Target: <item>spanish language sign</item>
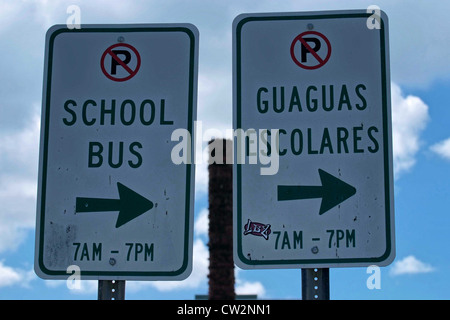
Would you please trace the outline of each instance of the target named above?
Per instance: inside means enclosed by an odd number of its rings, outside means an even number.
[[[241,268],[296,268],[360,266],[389,264],[394,258],[394,220],[388,28],[387,16],[383,13],[378,16],[379,28],[369,28],[367,21],[374,17],[364,10],[323,12],[247,14],[239,15],[233,22],[233,118],[236,135],[234,171],[234,239],[235,261]],[[264,161],[269,155],[272,159],[270,169]]]

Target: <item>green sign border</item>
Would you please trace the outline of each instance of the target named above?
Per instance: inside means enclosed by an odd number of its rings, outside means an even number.
[[[237,247],[235,249],[241,262],[250,266],[293,265],[351,264],[376,263],[382,262],[388,259],[392,252],[391,225],[391,195],[390,172],[391,168],[390,163],[390,136],[388,117],[388,109],[389,103],[387,93],[388,78],[387,69],[387,54],[385,30],[385,22],[382,15],[380,18],[380,39],[382,91],[382,106],[384,169],[385,204],[386,210],[385,220],[386,228],[386,250],[380,257],[362,258],[311,259],[256,260],[248,260],[242,251],[242,165],[235,162],[236,176],[236,189],[237,219],[236,223]],[[241,94],[241,67],[242,63],[241,58],[241,34],[243,26],[247,23],[265,21],[294,20],[342,19],[357,18],[364,18],[368,19],[374,13],[359,12],[350,13],[334,13],[295,15],[270,16],[266,15],[256,16],[250,16],[242,19],[237,23],[235,35],[236,57],[236,88],[236,101],[235,130],[242,129],[242,122],[241,115],[242,109],[241,102],[242,98]]]
[[[42,163],[41,182],[41,195],[39,225],[39,239],[38,262],[40,271],[46,275],[50,276],[69,277],[67,270],[50,270],[45,266],[43,257],[44,247],[45,225],[46,192],[47,182],[48,148],[50,115],[51,88],[53,63],[54,43],[57,36],[64,33],[107,33],[118,32],[122,33],[141,32],[179,32],[186,33],[190,40],[189,63],[189,83],[188,110],[187,129],[193,137],[195,88],[196,62],[196,49],[198,40],[192,30],[187,27],[179,26],[161,26],[111,27],[103,26],[99,27],[83,26],[79,29],[68,29],[65,25],[61,25],[61,27],[53,32],[50,36],[48,43],[47,72],[45,97],[45,116]],[[139,277],[175,277],[184,273],[188,267],[190,259],[189,252],[190,235],[191,181],[192,180],[191,169],[192,164],[188,163],[186,166],[186,188],[185,211],[184,246],[183,262],[179,270],[166,271],[80,271],[80,276],[101,277],[119,278],[134,277],[133,280]]]

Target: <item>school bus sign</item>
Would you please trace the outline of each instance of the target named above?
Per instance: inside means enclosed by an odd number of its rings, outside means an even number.
[[[279,157],[276,173],[261,174],[261,165],[242,161],[234,163],[234,235],[235,261],[241,268],[297,268],[381,265],[389,264],[395,256],[393,197],[391,118],[388,38],[388,23],[386,15],[381,12],[379,17],[380,28],[369,28],[367,22],[371,14],[359,10],[322,12],[249,14],[239,15],[233,23],[233,83],[234,129],[243,132],[259,132],[257,141],[249,141],[250,146],[266,144],[265,152]],[[234,154],[240,154],[237,147]]]
[[[42,115],[37,220],[35,269],[40,277],[59,279],[68,277],[67,268],[76,265],[81,273],[81,279],[128,280],[175,280],[187,278],[192,268],[192,239],[194,180],[194,166],[190,164],[175,165],[171,160],[171,133],[181,127],[192,135],[196,112],[198,32],[194,26],[187,24],[151,24],[147,25],[86,25],[72,31],[63,26],[53,26],[47,33]]]

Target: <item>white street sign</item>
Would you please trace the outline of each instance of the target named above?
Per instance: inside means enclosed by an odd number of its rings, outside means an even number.
[[[365,266],[373,264],[381,266],[391,263],[395,256],[391,116],[388,35],[388,20],[384,13],[352,10],[323,12],[247,14],[238,16],[233,22],[233,118],[235,132],[244,132],[247,140],[236,138],[234,169],[234,237],[235,263],[242,268],[296,268]],[[246,141],[243,149],[239,142]]]
[[[54,26],[47,31],[45,60],[37,214],[35,270],[40,277],[50,279],[67,279],[74,270],[79,270],[81,279],[120,280],[178,280],[186,278],[190,274],[192,266],[192,241],[194,190],[194,166],[190,164],[175,164],[170,160],[173,143],[170,136],[175,129],[184,129],[192,135],[196,112],[198,49],[198,30],[191,24],[149,24],[145,25],[82,25],[80,29],[69,29],[64,25]]]

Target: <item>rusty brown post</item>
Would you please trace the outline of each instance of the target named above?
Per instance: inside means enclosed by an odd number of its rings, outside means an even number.
[[[210,300],[226,299],[235,299],[235,293],[234,288],[235,282],[234,273],[233,250],[232,207],[233,209],[232,192],[232,140],[217,139],[209,142],[209,153],[210,157],[208,169],[209,175],[209,244],[208,242],[210,256],[209,260],[209,291],[208,295]]]

